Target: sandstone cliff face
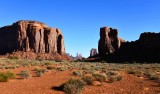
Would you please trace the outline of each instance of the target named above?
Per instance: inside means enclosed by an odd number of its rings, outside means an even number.
[[[56,28],[52,28],[47,26],[44,24],[40,22],[32,21],[19,21],[15,23],[14,22],[11,26],[7,26],[0,28],[0,54],[4,54],[9,53],[15,51],[24,51],[28,52],[43,53],[53,53],[55,52],[60,54],[64,54],[65,52],[64,42],[64,38],[61,31],[60,30]]]
[[[100,39],[98,45],[98,50],[100,55],[112,54],[116,52],[120,47],[123,42],[126,42],[124,40],[118,37],[118,31],[115,29],[114,29],[107,27],[102,27],[104,28],[100,28]]]

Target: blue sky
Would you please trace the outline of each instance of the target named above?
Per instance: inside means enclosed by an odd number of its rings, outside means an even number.
[[[65,40],[65,45],[67,53],[69,53],[75,56],[77,52],[83,55],[83,56],[88,57],[90,52],[90,48],[98,48],[99,32],[99,28],[102,27],[107,26],[119,29],[119,37],[129,41],[135,40],[139,38],[140,33],[145,32],[160,32],[160,0],[1,0],[0,5],[0,27],[11,24],[19,20],[35,20],[43,22],[49,26],[54,27],[60,28],[62,30]]]

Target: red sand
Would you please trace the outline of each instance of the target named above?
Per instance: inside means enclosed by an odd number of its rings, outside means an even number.
[[[42,77],[33,77],[30,79],[20,79],[17,75],[17,79],[13,80],[11,80],[8,82],[0,82],[0,94],[64,94],[64,92],[52,89],[53,87],[61,85],[64,82],[73,77],[72,72],[71,70],[60,72],[62,71],[50,71],[43,74]],[[92,86],[86,86],[82,92],[82,94],[160,94],[160,87],[157,82],[149,80],[145,78],[140,78],[136,76],[132,75],[127,75],[129,74],[122,73],[123,78],[121,81],[117,81],[113,83],[103,83],[102,86],[96,86],[90,85]],[[31,68],[21,68],[6,70],[0,70],[0,72],[6,71],[10,71],[14,72],[18,74],[21,70],[28,70],[33,74],[34,74],[33,67]]]

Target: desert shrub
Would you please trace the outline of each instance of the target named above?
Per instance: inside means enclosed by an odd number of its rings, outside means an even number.
[[[45,67],[49,70],[52,70],[56,68],[52,66],[51,66],[49,66]]]
[[[19,65],[15,65],[16,68],[19,68],[21,66]]]
[[[96,70],[83,70],[84,74],[97,74],[100,73]]]
[[[83,76],[81,79],[85,82],[87,83],[85,84],[91,85],[95,79],[94,78],[93,76]]]
[[[153,75],[153,73],[146,71],[148,72],[144,72],[143,75],[147,77],[151,77],[149,76]]]
[[[5,69],[15,69],[17,67],[15,66],[5,66]]]
[[[78,76],[83,76],[84,74],[83,70],[75,70],[77,71],[73,71],[73,75]]]
[[[51,65],[51,62],[46,62],[43,64],[47,66]]]
[[[104,68],[101,66],[98,66],[94,67],[94,70],[100,71]]]
[[[141,77],[143,76],[143,72],[139,71],[138,70],[135,74],[136,76]]]
[[[126,73],[131,74],[135,74],[135,70],[131,69],[126,71],[128,72]]]
[[[117,75],[117,73],[113,71],[110,71],[105,74],[107,75]]]
[[[107,82],[112,83],[117,80],[115,76],[109,76],[107,80]]]
[[[10,80],[8,79],[15,79],[16,77],[17,76],[13,73],[11,72],[7,72],[5,73],[0,73],[0,82],[6,82]]]
[[[73,78],[70,79],[65,83],[61,85],[61,86],[66,94],[80,94],[80,93],[86,84],[83,80],[79,79],[71,79]]]
[[[90,70],[92,68],[90,66],[86,65],[85,65],[80,68],[83,70]]]
[[[48,69],[39,69],[37,70],[36,71],[36,75],[37,77],[41,77],[47,70]]]
[[[41,77],[43,74],[43,72],[39,70],[37,72],[36,70],[36,75],[37,77]]]
[[[4,74],[6,73],[0,73],[0,82],[7,82],[9,79],[9,77]]]
[[[107,73],[108,70],[106,69],[102,69],[101,72],[106,73]]]
[[[92,74],[92,76],[96,79],[94,80],[102,82],[106,81],[106,77],[107,78],[105,75],[101,74]]]
[[[136,70],[130,69],[128,70],[127,71],[128,74],[133,74],[139,77],[142,76],[142,72],[139,70],[138,70],[134,69]]]
[[[68,70],[67,69],[67,67],[65,66],[61,66],[57,67],[57,70],[62,71]]]
[[[30,78],[31,76],[31,75],[28,70],[22,70],[19,75],[23,78],[26,79]]]
[[[10,78],[8,79],[15,79],[16,77],[16,75],[12,72],[6,72],[5,75],[6,75]]]
[[[118,81],[122,80],[123,77],[121,75],[117,75],[116,78],[117,82]]]
[[[149,78],[149,80],[158,80],[158,76],[157,76],[153,74],[154,75],[150,75]]]
[[[38,71],[40,68],[39,67],[35,67],[34,70],[34,71]]]
[[[20,64],[24,67],[30,66],[29,65],[29,63],[25,62],[24,62]]]

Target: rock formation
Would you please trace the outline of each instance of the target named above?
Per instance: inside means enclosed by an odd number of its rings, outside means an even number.
[[[98,50],[100,55],[112,54],[116,52],[120,47],[123,42],[126,42],[124,40],[118,37],[118,33],[117,29],[113,29],[108,27],[102,27],[104,28],[100,28],[100,38],[98,46]]]
[[[98,54],[97,49],[93,48],[90,50],[90,57],[92,57]]]
[[[129,42],[124,43],[121,47],[117,53],[118,58],[119,57],[123,57],[123,59],[130,62],[134,61],[141,62],[160,62],[160,53],[159,55],[160,51],[160,33],[156,33],[146,32],[141,34],[139,39],[135,41]]]
[[[141,34],[139,39],[135,41],[130,42],[126,42],[122,39],[118,37],[118,31],[115,29],[110,28],[106,27],[104,27],[100,29],[100,38],[98,48],[99,52],[99,56],[105,59],[109,62],[151,62],[149,63],[156,62],[160,62],[160,53],[160,33],[156,33],[146,32]]]
[[[60,29],[54,28],[49,27],[44,24],[40,22],[34,21],[21,21],[23,20],[16,22],[9,26],[7,26],[0,28],[0,54],[4,54],[19,51],[31,52],[38,53],[55,53],[64,54],[65,52],[64,42],[64,38]]]

